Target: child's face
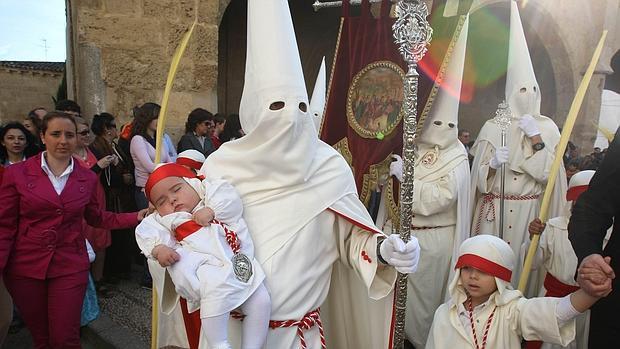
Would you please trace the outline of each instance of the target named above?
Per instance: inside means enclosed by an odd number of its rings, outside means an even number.
[[[460,280],[468,295],[469,295],[475,300],[486,301],[491,294],[497,290],[497,285],[494,276],[491,275],[474,268],[466,266],[460,269]]]
[[[155,207],[158,213],[162,216],[175,212],[191,212],[201,199],[196,192],[186,181],[179,177],[168,177],[161,180],[152,187],[150,194],[151,201]]]

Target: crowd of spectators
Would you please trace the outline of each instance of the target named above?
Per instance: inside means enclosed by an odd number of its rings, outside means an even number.
[[[72,100],[60,100],[55,107],[55,111],[49,112],[39,106],[23,116],[0,126],[0,186],[8,168],[40,154],[46,150],[43,132],[45,116],[59,112],[70,117],[76,129],[69,167],[80,166],[94,172],[98,180],[92,196],[98,204],[97,210],[106,211],[116,214],[134,212],[149,207],[144,192],[144,185],[148,175],[155,169],[155,139],[160,107],[155,103],[145,103],[132,109],[132,120],[121,127],[114,115],[105,112],[92,116],[82,115],[80,106]],[[139,281],[144,287],[151,288],[151,282],[144,258],[136,246],[133,229],[121,225],[111,226],[95,222],[86,213],[82,221],[82,235],[88,242],[87,246],[92,253],[89,276],[94,297],[108,297],[115,292],[115,286],[120,280],[132,278],[132,269],[140,269],[139,264],[144,272]],[[178,152],[189,149],[199,150],[206,157],[219,148],[222,143],[234,140],[244,135],[237,115],[214,114],[203,108],[195,108],[187,117],[185,134],[181,137],[176,148],[169,134],[164,134],[161,162],[174,162]],[[22,318],[28,318],[28,315],[13,307],[4,280],[0,277],[0,347],[8,331],[18,331],[23,325]],[[84,321],[84,311],[99,311],[85,299],[81,317]],[[14,253],[10,253],[8,259],[13,258]],[[49,140],[55,135],[47,135]],[[89,297],[88,287],[85,296]]]

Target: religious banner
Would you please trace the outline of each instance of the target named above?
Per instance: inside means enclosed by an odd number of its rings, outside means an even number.
[[[371,13],[371,6],[368,0],[362,0],[360,16],[351,16],[350,3],[343,1],[341,23],[330,80],[323,122],[320,132],[321,139],[339,151],[351,166],[361,201],[368,206],[377,197],[372,194],[383,189],[388,218],[398,226],[398,183],[389,176],[389,166],[392,161],[392,154],[400,154],[403,146],[403,81],[407,67],[394,43],[392,29],[394,18],[390,17],[391,1],[385,0],[381,3],[378,13]],[[418,130],[422,129],[424,117],[429,112],[447,63],[448,51],[455,45],[453,35],[458,23],[458,17],[450,18],[443,17],[444,1],[436,1],[433,7],[431,22],[435,31],[433,41],[425,58],[419,63],[418,116],[419,121]]]

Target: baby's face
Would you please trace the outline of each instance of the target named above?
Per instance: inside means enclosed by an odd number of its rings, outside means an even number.
[[[168,177],[161,180],[152,187],[150,194],[151,201],[160,215],[164,216],[174,212],[191,212],[200,201],[200,198],[197,193],[186,181],[179,177]]]

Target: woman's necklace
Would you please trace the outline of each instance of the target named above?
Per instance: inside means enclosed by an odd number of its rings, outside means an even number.
[[[477,335],[475,325],[473,318],[473,309],[472,300],[470,296],[467,301],[468,307],[468,313],[472,330],[475,345],[477,349],[485,349],[488,337],[488,333],[497,307],[496,305],[493,310],[489,316],[485,325],[484,333],[482,339],[482,345],[479,347],[478,342]]]
[[[108,189],[110,187],[111,181],[111,166],[109,166],[104,169],[104,175]]]

